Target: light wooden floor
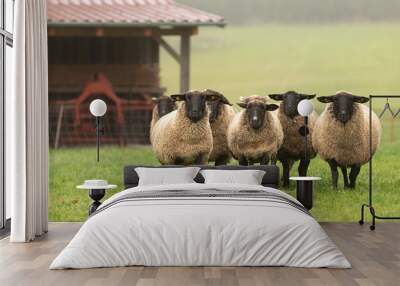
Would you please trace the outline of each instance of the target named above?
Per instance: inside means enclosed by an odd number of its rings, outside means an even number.
[[[142,286],[163,285],[171,286],[186,285],[254,285],[258,286],[265,285],[380,285],[388,286],[393,285],[400,285],[400,224],[392,223],[380,223],[375,232],[371,232],[366,225],[362,227],[354,223],[322,223],[323,227],[344,253],[353,265],[353,269],[348,270],[328,269],[305,269],[282,267],[159,267],[134,267],[80,270],[48,270],[48,266],[54,258],[58,254],[80,227],[81,223],[51,223],[49,233],[41,239],[29,244],[10,244],[7,238],[0,241],[0,286],[35,285],[73,286],[78,285],[138,285]]]

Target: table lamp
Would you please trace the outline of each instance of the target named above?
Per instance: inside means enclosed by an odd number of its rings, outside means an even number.
[[[105,102],[100,99],[96,99],[91,102],[90,107],[90,111],[92,115],[96,117],[96,130],[97,142],[96,140],[97,146],[97,162],[99,162],[99,153],[100,139],[100,135],[104,135],[104,129],[101,128],[100,123],[100,117],[104,116],[107,110],[107,106]]]
[[[299,133],[305,138],[305,160],[307,160],[307,135],[309,134],[308,123],[308,116],[312,113],[314,109],[313,105],[311,101],[307,99],[305,99],[300,101],[297,107],[298,112],[300,115],[304,117],[304,126],[303,126],[299,129]]]

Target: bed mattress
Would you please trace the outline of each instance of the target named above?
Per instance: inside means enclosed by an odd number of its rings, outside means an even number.
[[[149,266],[277,266],[351,268],[350,263],[317,222],[300,203],[290,196],[276,189],[261,186],[233,184],[200,184],[194,183],[158,186],[145,186],[128,189],[109,198],[99,208],[84,224],[72,240],[51,264],[50,269],[109,267],[140,265]]]

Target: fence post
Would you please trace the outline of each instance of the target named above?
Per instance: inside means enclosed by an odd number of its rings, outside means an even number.
[[[57,149],[58,149],[60,136],[62,120],[63,115],[64,111],[64,104],[61,104],[59,112],[57,121],[57,125],[55,139],[55,143],[54,148]]]

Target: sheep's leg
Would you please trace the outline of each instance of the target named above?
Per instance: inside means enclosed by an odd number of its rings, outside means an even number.
[[[208,160],[208,158],[207,154],[201,153],[200,154],[199,153],[195,159],[195,164],[198,165],[203,165],[207,164]]]
[[[276,165],[277,161],[278,161],[277,154],[273,154],[270,156],[271,164],[272,165]]]
[[[350,174],[349,176],[350,182],[349,187],[353,189],[354,189],[356,184],[356,180],[360,172],[361,168],[361,166],[353,165],[351,168]]]
[[[184,165],[184,159],[179,157],[176,157],[174,160],[174,165]]]
[[[337,189],[338,179],[338,172],[337,168],[338,166],[336,161],[332,159],[333,160],[329,160],[328,163],[331,169],[332,179],[332,186],[336,189]]]
[[[344,166],[340,166],[344,180],[344,188],[348,188],[350,187],[347,173],[347,168]]]
[[[246,166],[248,166],[248,161],[244,156],[240,156],[239,159],[239,165]]]
[[[216,158],[215,162],[215,166],[223,165],[227,165],[230,160],[229,156],[221,156],[217,158]]]
[[[270,160],[269,156],[266,154],[264,155],[263,155],[260,161],[260,165],[268,165]]]
[[[290,164],[289,160],[285,158],[286,159],[282,159],[281,161],[283,169],[283,177],[282,175],[283,186],[284,188],[288,188],[290,185],[289,177],[290,175]]]
[[[290,172],[293,166],[294,162],[295,161],[289,158],[285,157],[283,157],[281,163],[282,163],[283,171],[282,179],[283,187],[289,187],[290,185],[290,179],[289,181],[290,176]]]
[[[309,168],[310,160],[308,159],[301,159],[300,162],[298,169],[299,176],[307,176],[308,166]]]

